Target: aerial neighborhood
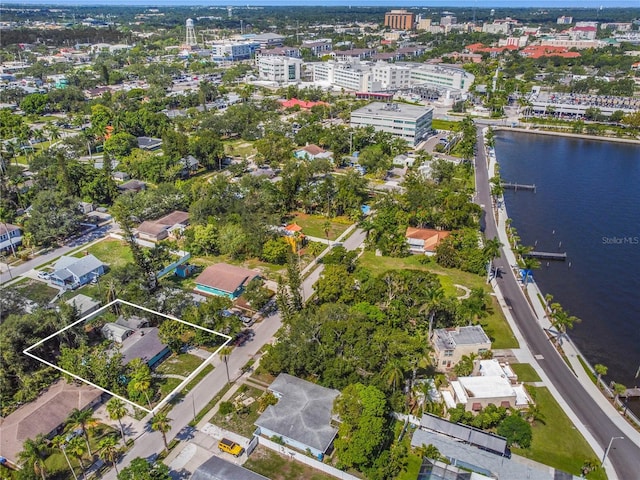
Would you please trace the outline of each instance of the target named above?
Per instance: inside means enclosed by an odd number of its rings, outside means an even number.
[[[31,6],[0,4],[0,478],[31,480],[95,478],[126,480],[333,479],[630,479],[640,472],[639,389],[622,382],[626,375],[584,356],[568,337],[581,321],[536,285],[536,274],[547,262],[566,258],[523,243],[505,209],[505,190],[533,196],[537,186],[510,183],[501,176],[498,141],[517,141],[520,134],[640,144],[640,8],[571,9],[563,8],[312,7],[241,7]]]

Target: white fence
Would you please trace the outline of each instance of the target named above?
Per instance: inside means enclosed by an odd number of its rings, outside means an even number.
[[[362,480],[358,478],[329,465],[323,463],[302,453],[293,450],[285,446],[276,443],[270,440],[260,436],[258,438],[260,444],[283,455],[288,455],[291,459],[305,464],[311,467],[324,472],[339,479],[352,480]]]

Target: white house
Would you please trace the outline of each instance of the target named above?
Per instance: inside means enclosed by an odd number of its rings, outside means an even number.
[[[22,243],[22,233],[20,227],[7,223],[2,222],[0,225],[0,252],[12,251]]]
[[[105,273],[104,264],[91,253],[80,258],[67,256],[61,256],[54,266],[54,271],[50,278],[51,283],[69,289],[74,289],[86,284],[97,278]]]

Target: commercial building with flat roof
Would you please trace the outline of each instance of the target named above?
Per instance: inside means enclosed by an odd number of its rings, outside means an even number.
[[[415,13],[404,10],[399,9],[398,11],[394,9],[389,12],[385,13],[384,26],[392,29],[405,30],[412,30],[414,27],[416,18]]]
[[[420,85],[450,90],[457,90],[463,92],[467,92],[473,83],[475,78],[473,74],[467,72],[461,68],[449,66],[424,64],[419,66],[411,71],[411,83],[414,85]]]
[[[351,113],[351,127],[364,127],[373,126],[376,131],[383,131],[404,139],[413,146],[426,139],[432,129],[433,108],[402,104],[374,102]]]
[[[259,79],[262,80],[283,84],[300,81],[300,77],[302,64],[302,60],[298,58],[275,56],[261,56],[257,61],[259,72]]]

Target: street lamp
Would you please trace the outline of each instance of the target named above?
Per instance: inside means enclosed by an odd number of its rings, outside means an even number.
[[[615,437],[615,436],[611,438],[609,443],[605,451],[604,455],[602,459],[601,465],[604,465],[604,463],[607,457],[612,445],[613,441],[617,439],[622,439],[626,438],[621,436],[619,437]]]

